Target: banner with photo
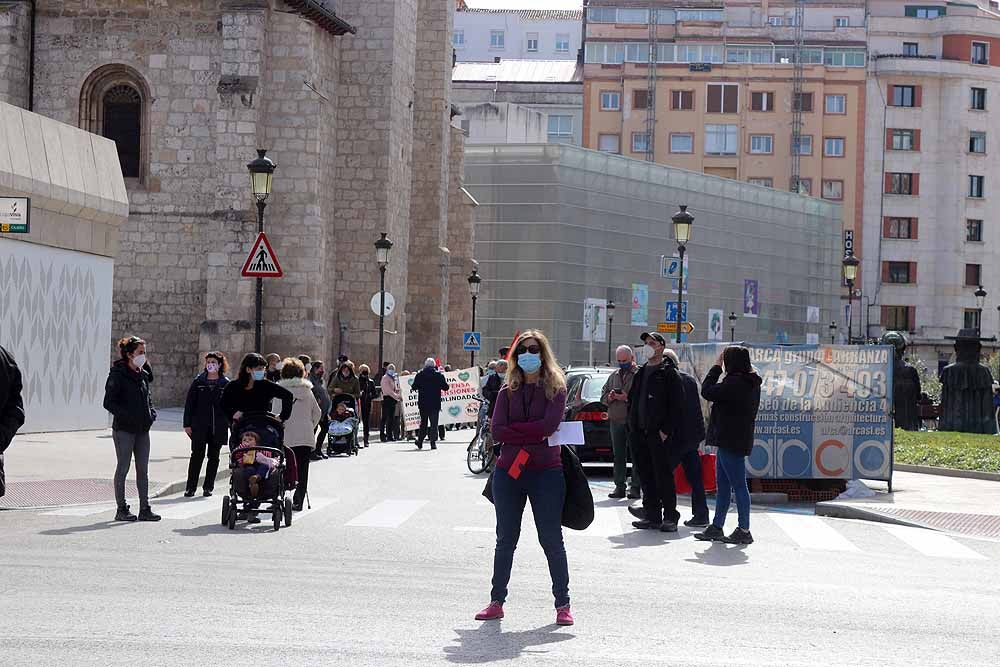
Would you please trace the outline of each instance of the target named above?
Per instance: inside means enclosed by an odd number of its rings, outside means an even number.
[[[449,388],[447,392],[442,392],[442,404],[438,424],[443,425],[477,422],[480,403],[475,399],[480,396],[480,379],[478,367],[444,373]],[[419,428],[420,420],[418,405],[418,393],[411,388],[416,375],[399,377],[406,431],[414,431]]]
[[[763,380],[753,449],[747,460],[747,473],[753,477],[791,479],[854,479],[891,480],[893,453],[892,387],[893,348],[889,346],[844,346],[823,344],[790,346],[748,345],[753,363]],[[726,345],[709,343],[673,346],[681,360],[681,368],[701,382]],[[708,415],[708,406],[703,402],[704,414]]]
[[[724,324],[724,312],[720,309],[709,309],[708,314],[708,334],[707,339],[710,341],[725,341]]]
[[[744,282],[744,294],[743,313],[744,317],[753,318],[757,318],[759,314],[759,284],[757,280],[746,279]]]
[[[632,298],[631,325],[644,327],[648,326],[648,284],[632,283]]]

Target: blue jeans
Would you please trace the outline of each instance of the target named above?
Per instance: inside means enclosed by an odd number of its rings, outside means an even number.
[[[724,449],[717,448],[717,489],[715,517],[713,523],[717,528],[723,528],[730,503],[731,493],[735,495],[738,513],[738,526],[745,530],[749,530],[751,501],[746,479],[745,456]]]
[[[562,535],[561,518],[565,495],[565,478],[561,469],[535,470],[524,470],[517,481],[510,477],[504,469],[496,468],[493,478],[493,492],[497,523],[496,531],[497,535],[491,596],[491,601],[506,602],[514,554],[520,535],[522,517],[526,501],[530,500],[539,540],[547,559],[552,583],[552,590],[557,608],[570,604],[568,563]]]

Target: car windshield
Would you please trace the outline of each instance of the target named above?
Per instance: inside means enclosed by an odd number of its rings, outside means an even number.
[[[600,402],[603,387],[607,379],[607,375],[600,375],[589,377],[584,382],[581,394],[582,400],[589,402]]]

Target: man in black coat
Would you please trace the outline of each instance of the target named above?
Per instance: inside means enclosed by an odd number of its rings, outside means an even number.
[[[676,366],[670,359],[664,356],[666,341],[658,332],[642,333],[641,340],[646,344],[648,361],[640,367],[633,382],[629,397],[629,425],[634,438],[635,452],[640,471],[645,518],[632,523],[638,529],[659,529],[664,532],[676,532],[680,516],[676,508],[676,493],[673,477],[672,452],[679,447],[682,435],[684,410],[686,405],[684,387]]]
[[[25,421],[25,416],[21,394],[22,388],[22,381],[21,374],[13,358],[7,350],[0,346],[0,498],[5,494],[5,480],[3,464],[3,454],[10,445],[15,434]]]
[[[450,388],[443,374],[437,370],[436,360],[429,358],[425,361],[424,368],[416,375],[411,388],[418,392],[418,405],[420,416],[420,426],[417,434],[416,445],[418,449],[422,449],[424,438],[429,435],[431,449],[435,451],[438,434],[438,424],[442,401],[441,392],[446,391]]]

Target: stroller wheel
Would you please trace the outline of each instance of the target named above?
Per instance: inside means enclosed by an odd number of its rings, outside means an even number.
[[[280,503],[276,503],[275,507],[272,514],[274,531],[279,531],[283,517],[282,505]]]
[[[285,527],[289,527],[292,522],[292,513],[293,509],[292,502],[291,498],[285,497],[283,506],[284,514],[284,523]]]
[[[225,496],[223,499],[222,508],[222,525],[225,526],[229,523],[229,517],[231,510],[231,500],[229,496]]]
[[[231,503],[230,510],[228,516],[228,527],[230,530],[234,530],[236,525],[236,521],[238,513],[237,507]]]

